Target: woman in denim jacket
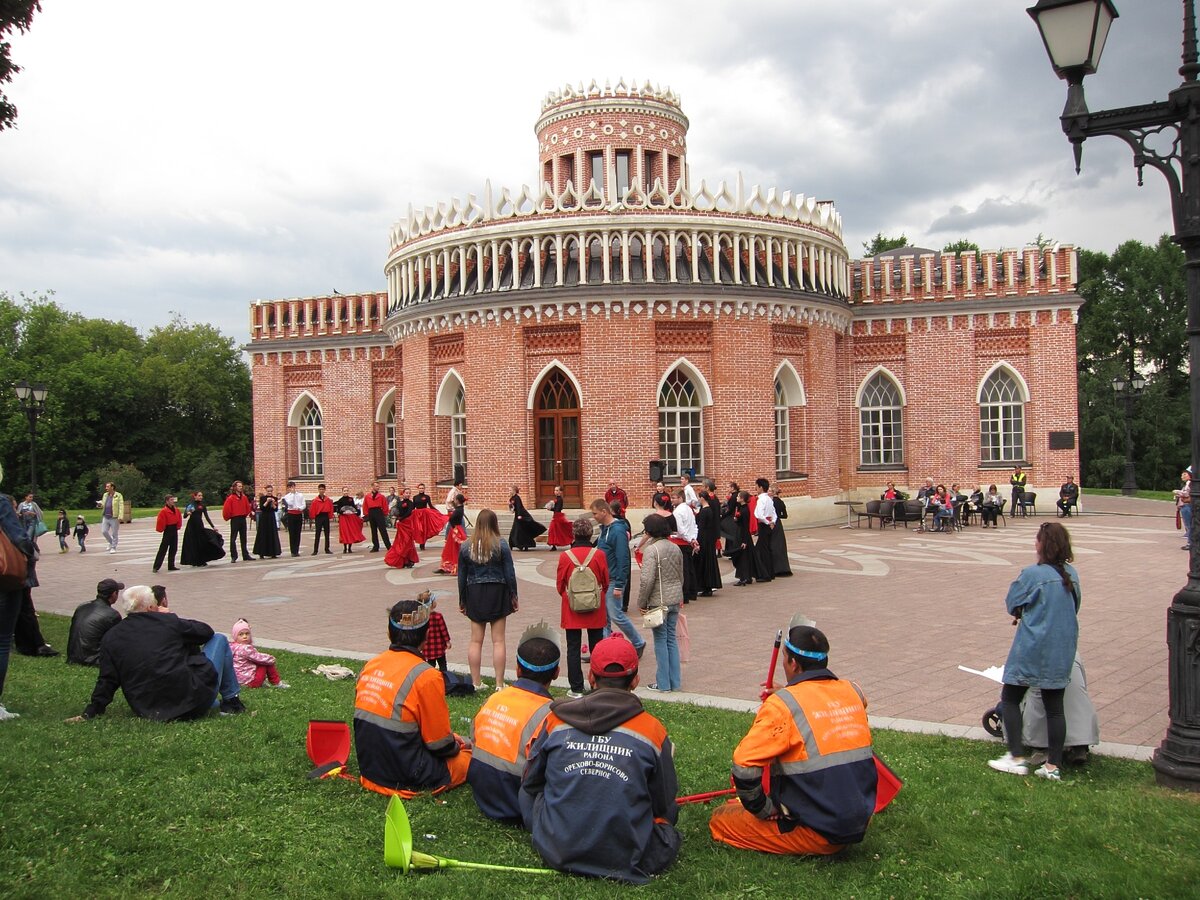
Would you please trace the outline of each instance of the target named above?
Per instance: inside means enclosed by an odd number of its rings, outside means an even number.
[[[0,587],[0,700],[2,698],[12,642],[14,628],[21,607],[24,591],[22,587]],[[33,576],[33,544],[18,519],[12,498],[0,492],[0,528],[17,549],[26,555],[31,579]],[[0,721],[18,717],[16,713],[9,713],[0,702]],[[4,472],[0,467],[0,480]]]
[[[512,555],[507,542],[501,539],[496,514],[491,509],[482,509],[478,515],[474,532],[469,540],[460,549],[457,574],[459,594],[459,610],[471,621],[471,633],[468,649],[468,660],[472,682],[477,689],[481,686],[481,658],[485,631],[490,624],[496,686],[497,690],[503,687],[506,664],[505,623],[507,616],[518,610],[517,584]]]

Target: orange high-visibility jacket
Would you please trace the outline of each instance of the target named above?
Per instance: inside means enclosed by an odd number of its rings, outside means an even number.
[[[478,712],[473,723],[473,752],[467,778],[480,811],[489,818],[508,821],[521,821],[518,797],[521,778],[526,765],[528,747],[550,711],[551,698],[545,687],[531,680],[519,679],[516,683],[493,695]]]

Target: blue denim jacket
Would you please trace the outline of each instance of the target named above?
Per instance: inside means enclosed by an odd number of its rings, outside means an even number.
[[[510,549],[506,541],[501,539],[499,556],[495,556],[485,564],[476,563],[470,556],[470,542],[464,542],[460,550],[457,578],[460,599],[465,596],[468,585],[487,583],[507,583],[513,595],[517,594],[517,583],[514,564]]]

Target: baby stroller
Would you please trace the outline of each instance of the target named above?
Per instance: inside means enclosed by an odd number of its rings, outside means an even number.
[[[1074,660],[1072,675],[1064,696],[1064,712],[1066,720],[1066,739],[1064,749],[1064,763],[1074,765],[1087,764],[1090,746],[1099,743],[1098,717],[1088,695],[1086,675],[1078,653]],[[1044,751],[1048,745],[1045,713],[1039,690],[1031,689],[1022,701],[1023,717],[1023,741],[1027,746],[1036,750]],[[998,703],[983,714],[982,726],[991,735],[1003,739],[1002,705]]]

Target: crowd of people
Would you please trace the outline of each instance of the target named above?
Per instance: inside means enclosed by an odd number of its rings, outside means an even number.
[[[970,525],[974,517],[978,516],[982,527],[996,529],[1007,504],[1010,515],[1024,510],[1024,499],[1027,493],[1027,475],[1019,465],[1014,468],[1009,480],[1010,496],[1005,497],[994,482],[985,489],[981,484],[968,493],[956,482],[947,487],[945,483],[935,483],[933,477],[927,477],[913,498],[921,503],[921,509],[918,533],[928,530],[938,533],[948,532]],[[1059,490],[1055,504],[1058,515],[1067,518],[1072,517],[1078,509],[1080,490],[1072,475],[1067,475]],[[889,481],[879,499],[903,502],[909,499],[907,494],[897,489],[894,482]],[[926,529],[926,519],[931,522]]]

